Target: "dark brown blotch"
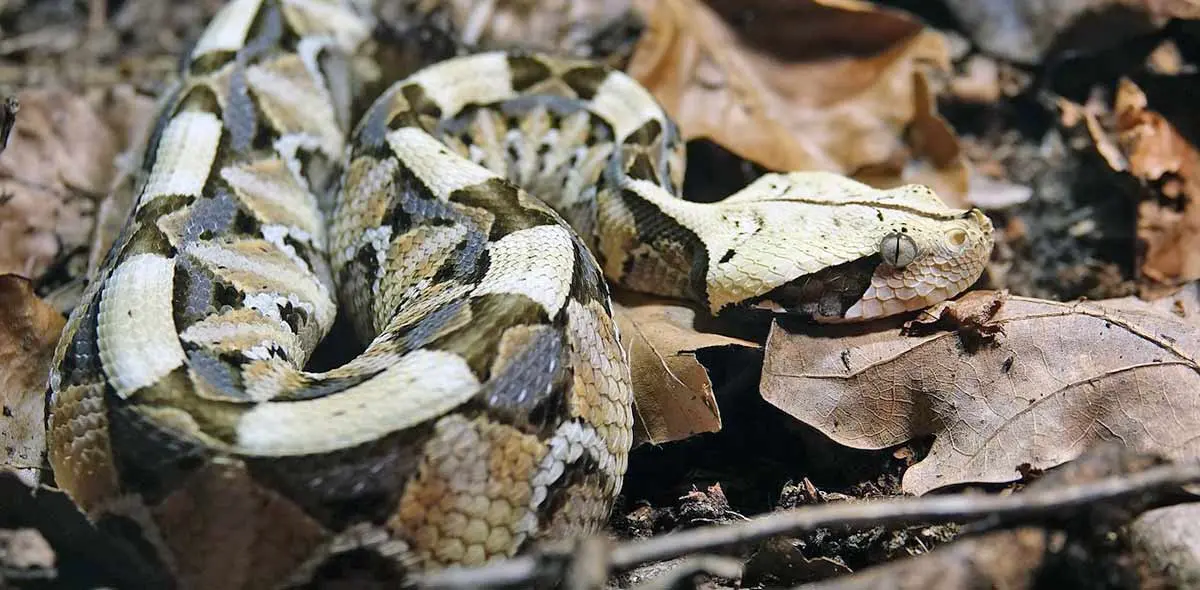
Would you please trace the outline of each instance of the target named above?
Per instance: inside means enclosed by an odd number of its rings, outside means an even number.
[[[559,224],[558,220],[544,210],[528,208],[523,205],[519,196],[520,189],[514,184],[504,179],[498,177],[453,191],[449,201],[486,210],[493,214],[495,218],[489,233],[489,239],[495,240],[510,233],[537,226]]]
[[[473,320],[465,329],[453,331],[429,343],[427,348],[455,353],[463,358],[481,382],[490,378],[491,364],[496,355],[501,336],[512,326],[549,323],[545,310],[540,304],[526,296],[518,294],[484,294],[469,301]]]
[[[562,79],[576,94],[580,99],[589,100],[595,97],[600,87],[607,78],[610,72],[607,68],[597,65],[590,65],[573,69],[563,74]]]
[[[526,55],[510,55],[508,61],[513,89],[518,92],[522,92],[531,87],[549,78],[552,74],[550,68],[542,61],[534,57]]]
[[[424,89],[421,85],[414,83],[409,83],[400,88],[399,92],[408,102],[411,111],[419,115],[423,115],[435,119],[440,119],[443,115],[441,108],[427,95]]]

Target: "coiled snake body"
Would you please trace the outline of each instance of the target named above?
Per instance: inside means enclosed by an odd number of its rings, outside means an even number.
[[[990,249],[991,226],[980,212],[948,209],[924,186],[881,191],[826,173],[769,174],[718,204],[697,204],[678,198],[684,164],[677,130],[645,89],[624,75],[590,63],[531,54],[487,53],[444,61],[393,85],[351,129],[350,109],[371,69],[356,58],[370,31],[369,18],[334,0],[234,0],[215,18],[188,57],[182,81],[163,98],[158,126],[145,149],[143,181],[128,222],[68,323],[51,375],[50,458],[57,482],[96,523],[124,533],[165,581],[182,587],[258,588],[304,582],[347,555],[373,555],[402,570],[473,564],[514,554],[540,539],[584,534],[600,526],[621,486],[631,440],[630,373],[615,333],[605,278],[640,291],[693,300],[715,313],[752,307],[834,321],[865,319],[922,307],[958,293],[978,278]],[[341,366],[323,372],[304,370],[309,357],[335,320],[335,296],[366,350]]]

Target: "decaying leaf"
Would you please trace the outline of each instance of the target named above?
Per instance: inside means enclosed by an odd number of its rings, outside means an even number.
[[[1200,278],[1200,152],[1164,117],[1148,108],[1145,94],[1130,80],[1124,79],[1120,83],[1115,102],[1118,143],[1128,162],[1128,172],[1151,186],[1157,198],[1148,198],[1139,203],[1137,235],[1146,248],[1141,258],[1140,273],[1151,285],[1173,289],[1187,282]]]
[[[17,273],[29,277],[39,276],[62,251],[70,251],[86,244],[91,228],[91,216],[95,206],[94,199],[107,190],[118,145],[115,137],[87,100],[66,90],[38,90],[21,93],[21,111],[8,148],[0,159],[0,233],[0,273]]]
[[[923,311],[913,320],[904,324],[905,333],[911,334],[922,333],[941,325],[945,325],[952,329],[957,329],[960,334],[969,334],[980,339],[989,339],[1003,332],[1003,326],[996,321],[996,315],[1003,306],[1009,295],[1007,290],[992,292],[990,297],[975,296],[943,301]]]
[[[720,431],[721,421],[710,378],[695,354],[700,349],[730,346],[758,348],[758,344],[746,340],[700,331],[694,327],[697,312],[676,302],[627,293],[619,293],[614,306],[622,344],[629,355],[635,399],[635,442],[658,444],[678,440],[703,432]]]
[[[826,170],[856,177],[880,187],[918,181],[934,185],[947,200],[960,203],[967,187],[967,172],[956,139],[946,124],[934,112],[924,68],[948,69],[948,54],[942,37],[903,13],[849,0],[800,0],[789,2],[770,0],[643,0],[637,4],[649,23],[626,70],[656,96],[677,122],[686,138],[709,138],[738,155],[775,170]]]
[[[897,320],[885,326],[821,326],[817,328],[773,326],[766,348],[761,391],[767,401],[844,445],[859,448],[884,448],[926,435],[936,436],[928,456],[905,472],[902,488],[915,494],[963,482],[1006,482],[1019,478],[1018,465],[1045,469],[1075,458],[1086,447],[1100,440],[1118,440],[1135,449],[1178,457],[1200,457],[1200,364],[1200,327],[1173,314],[1122,303],[1065,303],[1010,297],[992,320],[1004,330],[990,343],[968,351],[959,332],[948,331],[917,337],[901,336]],[[992,291],[970,292],[962,301],[994,298]]]
[[[1058,104],[1063,125],[1068,128],[1081,127],[1090,146],[1121,179],[1127,180],[1139,201],[1137,205],[1138,267],[1140,292],[1146,298],[1161,297],[1200,277],[1200,150],[1162,115],[1149,108],[1146,95],[1130,80],[1124,79],[1119,83],[1111,115],[1104,106],[1091,101],[1086,106],[1059,99]],[[1114,190],[1114,198],[1119,197],[1123,190]]]
[[[13,469],[27,485],[36,485],[45,445],[44,414],[48,372],[55,345],[65,322],[58,311],[38,298],[27,279],[11,275],[0,275],[0,469]]]

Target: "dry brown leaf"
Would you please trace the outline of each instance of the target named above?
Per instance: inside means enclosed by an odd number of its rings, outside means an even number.
[[[614,309],[622,344],[629,355],[635,400],[635,442],[658,444],[683,439],[702,432],[718,432],[721,427],[720,415],[709,374],[694,354],[701,349],[731,346],[758,348],[758,344],[746,340],[700,331],[694,327],[696,316],[695,310],[675,302],[622,292],[615,296]]]
[[[44,415],[48,372],[55,346],[65,322],[61,314],[36,296],[28,279],[11,275],[0,275],[0,469],[13,469],[24,482],[32,486],[36,484],[45,444]]]
[[[903,13],[849,0],[709,0],[640,0],[636,5],[647,17],[648,25],[627,68],[630,74],[649,88],[680,126],[685,138],[708,137],[736,154],[774,170],[829,170],[885,187],[914,181],[934,184],[947,199],[961,203],[967,187],[967,171],[952,131],[935,113],[923,71],[926,66],[948,70],[948,55],[943,38]],[[925,166],[913,166],[914,155],[924,158]]]
[[[1161,115],[1147,108],[1147,97],[1131,80],[1122,79],[1115,100],[1118,143],[1128,162],[1128,172],[1148,184],[1159,198],[1148,198],[1139,203],[1137,235],[1145,247],[1141,254],[1140,271],[1148,289],[1147,295],[1157,295],[1200,277],[1200,152]]]
[[[86,99],[66,90],[35,90],[20,94],[21,110],[8,147],[0,159],[0,234],[0,273],[17,273],[31,278],[39,276],[62,251],[71,251],[86,244],[91,230],[96,197],[106,192],[113,169],[113,158],[119,146],[116,137]]]
[[[774,325],[766,347],[761,390],[767,401],[844,445],[857,448],[884,448],[926,435],[936,436],[928,456],[904,473],[903,488],[913,494],[964,482],[1007,482],[1019,478],[1018,465],[1045,469],[1075,458],[1084,448],[1100,440],[1118,440],[1136,449],[1179,457],[1200,457],[1200,365],[1200,328],[1168,312],[1084,302],[1065,303],[1010,297],[992,320],[1004,330],[991,341],[968,350],[958,332],[941,332],[918,337],[901,336],[898,330],[867,326],[824,326],[790,331]],[[992,299],[994,292],[970,292],[963,300]]]

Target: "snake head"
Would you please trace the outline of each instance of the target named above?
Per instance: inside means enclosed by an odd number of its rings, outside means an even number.
[[[724,218],[742,230],[725,234],[721,247],[726,253],[714,259],[710,242],[707,294],[713,312],[739,307],[765,310],[778,314],[806,316],[822,322],[863,321],[927,307],[961,293],[980,277],[993,247],[993,225],[979,209],[962,210],[946,206],[928,187],[912,184],[883,191],[833,174],[819,172],[768,174],[719,204]],[[747,280],[752,275],[763,278]]]

